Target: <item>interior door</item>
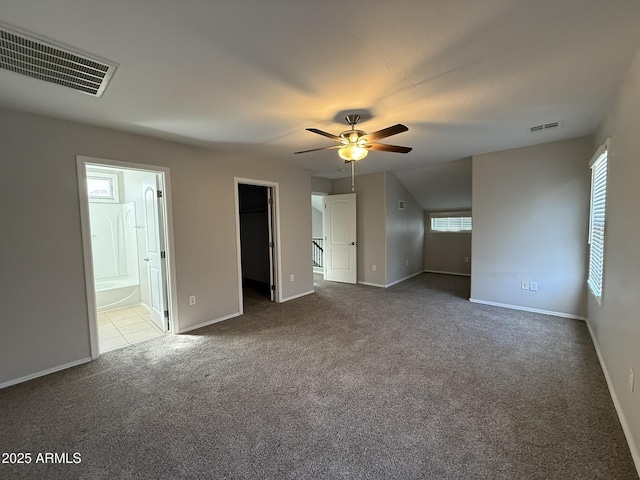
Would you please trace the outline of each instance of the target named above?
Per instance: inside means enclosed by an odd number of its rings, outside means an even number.
[[[163,205],[161,175],[155,175],[154,181],[148,180],[142,183],[146,226],[145,230],[146,242],[146,255],[144,259],[147,264],[147,268],[150,293],[149,297],[151,320],[165,333],[168,329],[168,316],[164,316],[167,310],[167,302],[165,272],[165,253],[163,227]]]
[[[356,284],[357,280],[357,258],[356,217],[356,193],[327,196],[325,202],[326,228],[325,247],[326,280]]]

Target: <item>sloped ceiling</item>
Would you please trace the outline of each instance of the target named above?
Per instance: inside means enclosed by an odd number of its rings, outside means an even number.
[[[344,177],[343,165],[334,150],[293,156],[293,152],[332,144],[330,140],[303,130],[313,126],[336,134],[345,129],[343,113],[362,112],[368,119],[359,126],[369,131],[404,122],[410,131],[389,139],[389,143],[414,147],[408,155],[374,152],[356,166],[359,173],[393,170],[428,210],[430,199],[417,193],[436,171],[447,172],[446,164],[480,153],[586,135],[594,132],[640,42],[640,3],[636,0],[423,0],[327,0],[323,2],[280,0],[183,0],[97,1],[91,0],[3,0],[0,21],[120,64],[103,98],[95,98],[0,69],[0,106],[205,146],[222,151],[248,151],[312,170],[313,175],[330,178]],[[561,120],[561,128],[532,134],[529,126]]]

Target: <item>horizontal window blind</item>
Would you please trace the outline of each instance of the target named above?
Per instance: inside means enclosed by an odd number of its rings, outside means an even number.
[[[451,232],[472,231],[472,217],[468,216],[448,216],[446,217],[431,217],[431,231],[444,232]]]
[[[607,152],[605,151],[595,162],[592,166],[592,180],[589,242],[590,246],[588,284],[594,295],[599,299],[602,294],[603,266],[604,254],[605,215],[606,211],[607,175]]]

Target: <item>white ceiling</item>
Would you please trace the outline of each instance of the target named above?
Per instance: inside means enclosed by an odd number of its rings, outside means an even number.
[[[299,0],[119,0],[0,0],[0,21],[120,64],[102,99],[0,70],[0,106],[160,137],[221,150],[245,150],[310,169],[316,177],[339,178],[344,165],[334,150],[293,156],[294,151],[332,145],[331,140],[303,130],[310,126],[337,134],[347,128],[341,117],[354,110],[372,117],[358,126],[367,132],[403,122],[410,131],[388,139],[388,143],[414,147],[408,155],[374,152],[356,165],[358,173],[393,170],[426,209],[436,208],[432,186],[447,192],[446,184],[433,180],[435,172],[457,180],[459,191],[464,162],[450,163],[475,154],[590,134],[597,127],[640,42],[640,0],[327,0],[321,1]],[[531,134],[529,126],[561,120],[562,128]]]

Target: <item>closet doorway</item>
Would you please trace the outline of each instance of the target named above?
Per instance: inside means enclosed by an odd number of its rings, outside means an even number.
[[[244,312],[244,306],[249,302],[253,304],[265,301],[277,301],[278,295],[277,268],[276,201],[276,185],[258,183],[246,180],[236,179],[237,207],[237,225],[239,260],[239,270],[241,301],[240,311]]]

